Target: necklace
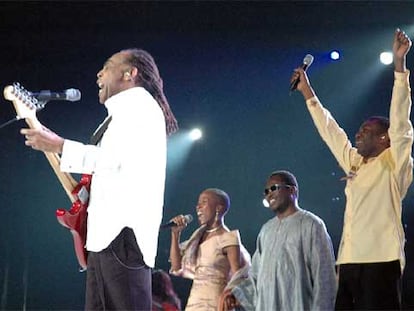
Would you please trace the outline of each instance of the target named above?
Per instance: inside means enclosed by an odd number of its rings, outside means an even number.
[[[223,226],[221,225],[220,225],[216,227],[211,229],[206,229],[205,232],[210,233],[214,232],[218,230]]]

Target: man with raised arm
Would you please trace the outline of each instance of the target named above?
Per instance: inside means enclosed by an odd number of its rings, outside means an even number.
[[[385,309],[390,310],[401,309],[401,276],[405,264],[404,245],[405,238],[401,219],[402,209],[402,202],[412,181],[413,167],[412,151],[413,137],[413,128],[410,120],[411,98],[409,80],[409,71],[406,67],[406,56],[412,44],[410,38],[402,31],[398,29],[394,33],[393,50],[395,72],[389,118],[375,116],[371,117],[362,124],[355,136],[355,146],[353,146],[344,130],[340,127],[327,109],[323,107],[310,84],[307,74],[300,68],[296,69],[291,80],[300,79],[297,88],[303,95],[308,109],[319,133],[328,146],[345,173],[346,187],[345,185],[346,202],[342,238],[340,243],[337,261],[339,284],[335,306],[337,310]]]

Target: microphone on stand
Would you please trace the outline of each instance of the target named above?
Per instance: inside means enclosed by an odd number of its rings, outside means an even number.
[[[313,62],[314,58],[311,54],[308,54],[304,57],[303,62],[303,63],[301,67],[305,72],[310,66]],[[291,82],[290,86],[290,90],[291,92],[295,90],[296,90],[297,86],[299,82],[299,76],[298,78]]]
[[[61,92],[55,92],[48,90],[42,90],[39,92],[29,92],[29,94],[37,99],[38,101],[43,102],[54,100],[75,101],[79,101],[81,98],[81,94],[80,90],[72,88],[65,90]]]
[[[169,223],[162,224],[160,225],[160,229],[167,229],[178,225],[175,222],[171,221],[167,222]],[[188,224],[192,222],[193,220],[193,216],[190,214],[188,214],[184,216],[186,224]]]

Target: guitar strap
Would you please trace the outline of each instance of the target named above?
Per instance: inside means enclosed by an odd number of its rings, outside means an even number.
[[[108,116],[100,125],[95,131],[93,135],[91,136],[90,140],[90,144],[95,145],[97,145],[100,141],[101,140],[103,135],[108,127],[108,126],[112,119],[112,116]]]

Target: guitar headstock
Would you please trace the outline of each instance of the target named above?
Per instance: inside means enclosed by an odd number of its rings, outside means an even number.
[[[31,95],[31,93],[18,83],[13,83],[13,85],[9,85],[4,88],[4,96],[6,100],[12,101],[17,114],[18,118],[22,119],[26,119],[26,122],[33,127],[35,127],[35,123],[39,123],[36,117],[36,111],[37,111],[43,108],[43,103],[39,102],[36,98]]]

